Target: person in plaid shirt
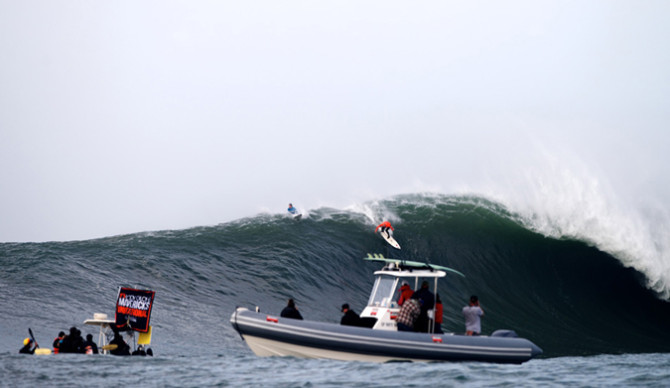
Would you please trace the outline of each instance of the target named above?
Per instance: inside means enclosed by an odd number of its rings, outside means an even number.
[[[420,305],[418,299],[413,295],[412,298],[404,302],[399,312],[397,319],[397,323],[398,331],[414,331],[414,324],[421,311]]]

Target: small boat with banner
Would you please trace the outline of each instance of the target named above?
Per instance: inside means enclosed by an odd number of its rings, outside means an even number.
[[[307,358],[321,358],[351,361],[373,361],[377,362],[400,361],[477,361],[501,363],[521,363],[541,354],[542,350],[529,340],[519,337],[512,330],[498,330],[489,336],[469,336],[452,333],[445,334],[398,331],[396,319],[400,309],[396,302],[400,283],[404,281],[414,282],[415,290],[422,280],[432,282],[436,291],[438,281],[449,273],[463,275],[459,272],[450,268],[420,262],[400,260],[368,255],[365,260],[383,262],[384,267],[374,273],[375,281],[367,305],[361,314],[362,326],[345,326],[333,323],[297,320],[263,313],[242,307],[237,307],[230,319],[231,324],[257,356],[289,356]],[[430,321],[429,328],[434,327]]]
[[[86,319],[83,324],[99,326],[98,345],[101,352],[121,355],[153,355],[152,350],[148,347],[151,342],[152,328],[150,321],[155,291],[121,287],[120,286],[116,304],[115,319],[109,319],[107,314],[95,313],[93,319]],[[130,344],[126,354],[117,345],[113,339],[118,334],[126,344]],[[138,333],[137,338],[134,333]]]

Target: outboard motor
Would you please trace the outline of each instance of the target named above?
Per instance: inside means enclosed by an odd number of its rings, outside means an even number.
[[[491,334],[491,337],[501,337],[518,338],[518,337],[517,333],[513,330],[500,329],[495,331]]]

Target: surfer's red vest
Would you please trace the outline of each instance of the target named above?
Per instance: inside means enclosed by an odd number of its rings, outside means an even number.
[[[394,229],[388,221],[384,221],[376,227],[375,232],[376,233],[378,229],[383,228],[381,227],[386,227],[392,229],[390,230],[394,230]]]

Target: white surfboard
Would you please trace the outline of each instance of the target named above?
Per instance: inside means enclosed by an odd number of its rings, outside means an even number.
[[[395,248],[400,250],[401,248],[397,241],[386,232],[380,232],[380,234],[389,244]]]
[[[293,219],[297,221],[298,219],[299,221],[302,217],[302,213],[297,213],[293,215]]]

